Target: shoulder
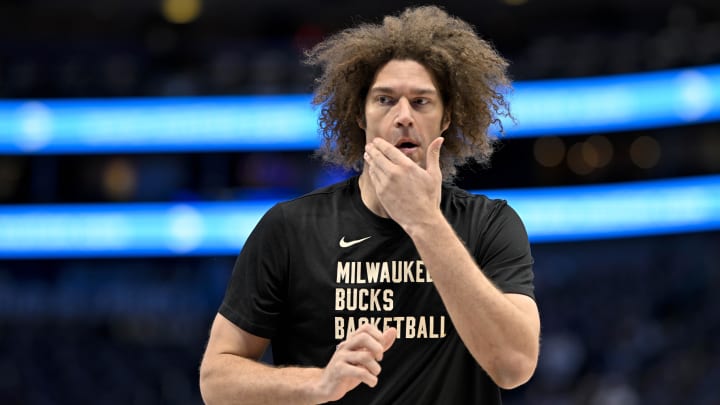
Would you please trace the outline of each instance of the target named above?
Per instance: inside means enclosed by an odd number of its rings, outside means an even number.
[[[338,213],[352,194],[353,186],[353,178],[317,189],[298,197],[276,203],[266,211],[255,226],[250,239],[251,242],[254,238],[271,238],[287,240],[288,236],[299,229],[310,230],[320,230],[327,226],[332,219],[338,217]]]
[[[274,208],[275,209],[291,215],[295,213],[322,210],[324,210],[343,201],[349,200],[355,191],[357,179],[353,177],[343,181],[317,189],[295,198],[278,203]]]
[[[519,236],[526,239],[526,231],[522,220],[518,214],[508,203],[505,199],[491,198],[485,195],[464,190],[454,186],[444,186],[443,190],[442,209],[445,216],[459,233],[469,235],[479,233],[483,238],[494,237],[501,233]]]
[[[506,200],[502,199],[494,199],[482,194],[476,194],[453,185],[443,184],[443,191],[442,206],[446,213],[466,213],[474,215],[479,215],[486,218],[491,218],[496,216],[506,214],[507,210],[513,211],[509,207]]]

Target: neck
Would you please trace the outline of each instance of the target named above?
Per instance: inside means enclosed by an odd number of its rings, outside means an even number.
[[[380,217],[389,218],[389,216],[378,199],[374,186],[367,173],[363,171],[359,178],[359,187],[362,201],[369,210]]]

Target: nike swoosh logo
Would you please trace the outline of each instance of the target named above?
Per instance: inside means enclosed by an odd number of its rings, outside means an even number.
[[[342,248],[346,248],[360,243],[370,238],[372,237],[370,236],[360,239],[349,241],[345,241],[345,237],[343,236],[339,242],[339,246]]]

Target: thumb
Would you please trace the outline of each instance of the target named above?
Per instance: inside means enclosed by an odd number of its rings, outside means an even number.
[[[393,344],[396,339],[397,335],[397,331],[396,328],[389,328],[383,332],[383,345],[384,351],[387,351]]]
[[[426,170],[432,174],[437,174],[441,176],[440,159],[440,153],[442,145],[444,141],[444,137],[439,137],[432,141],[428,149],[428,153],[426,157]]]

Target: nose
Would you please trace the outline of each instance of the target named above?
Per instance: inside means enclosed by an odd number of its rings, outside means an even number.
[[[395,127],[409,127],[413,126],[414,120],[412,108],[410,102],[407,98],[403,97],[398,100],[395,106],[396,110],[395,119]]]

